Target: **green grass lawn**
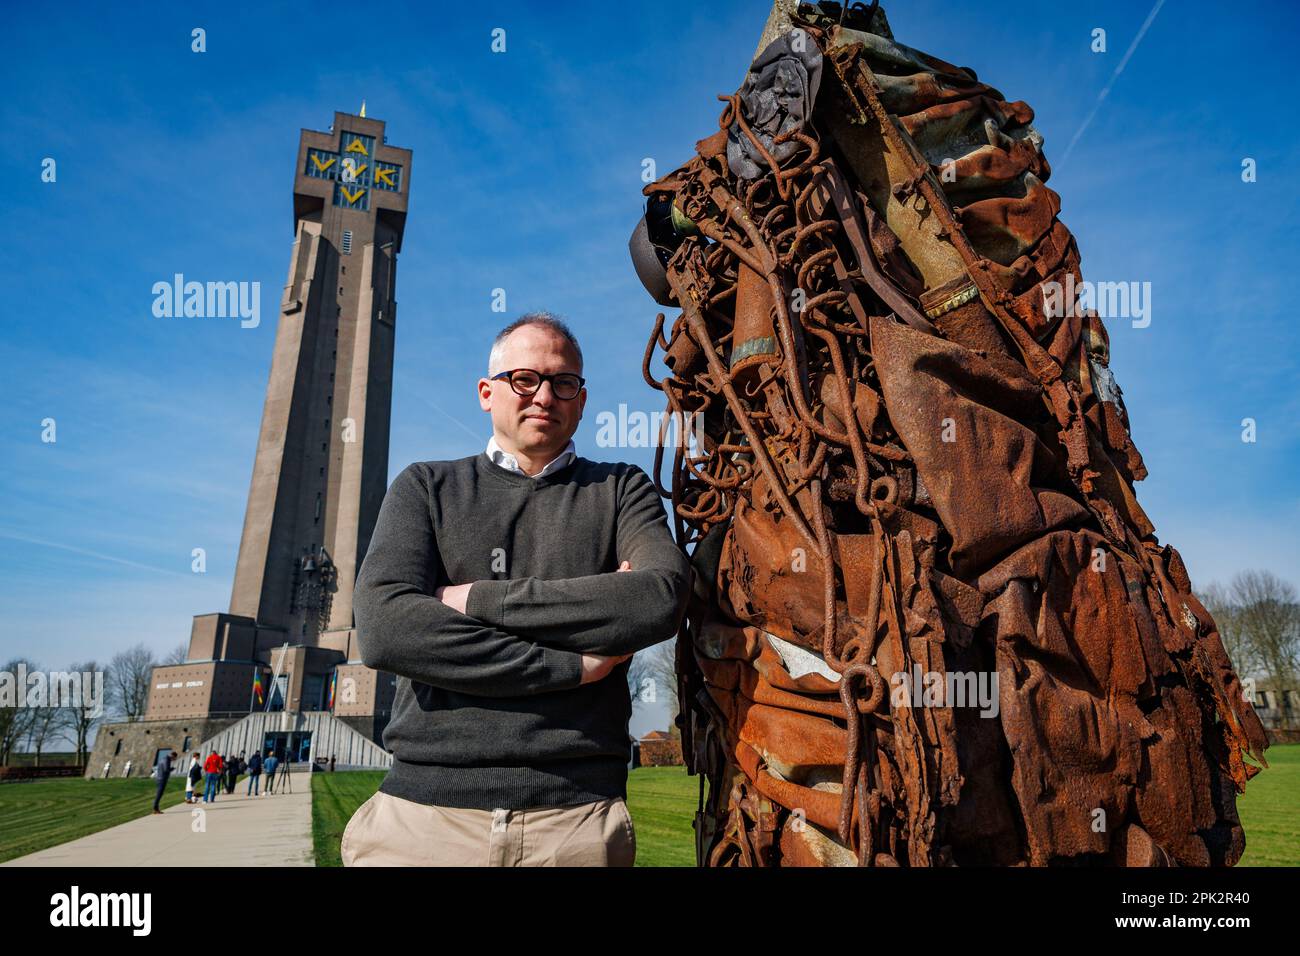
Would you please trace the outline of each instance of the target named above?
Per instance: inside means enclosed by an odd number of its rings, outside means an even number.
[[[1300,744],[1277,744],[1264,751],[1269,766],[1248,783],[1246,793],[1238,796],[1237,808],[1246,836],[1246,849],[1239,866],[1300,866]]]
[[[700,777],[687,776],[684,766],[671,767],[640,767],[629,772],[627,802],[633,821],[637,844],[636,865],[660,867],[695,867],[694,833],[692,822],[698,803]]]
[[[1265,753],[1271,767],[1250,781],[1247,794],[1238,796],[1238,811],[1247,835],[1247,847],[1239,866],[1300,866],[1300,744],[1274,745]],[[698,799],[698,777],[689,777],[683,767],[644,767],[628,773],[628,803],[637,836],[637,866],[694,866],[694,835],[691,823]],[[353,813],[378,787],[384,775],[381,771],[313,775],[313,836],[318,866],[340,866],[339,846],[344,828]]]
[[[8,860],[150,814],[155,786],[150,778],[90,780],[75,778],[0,785],[0,862]],[[699,777],[688,777],[683,767],[645,767],[628,773],[628,803],[637,836],[637,866],[694,866],[692,819],[697,803]],[[1248,840],[1241,866],[1300,866],[1300,744],[1274,746],[1265,753],[1271,767],[1252,780],[1245,795],[1238,797],[1238,809]],[[375,792],[383,778],[383,771],[312,774],[313,838],[317,866],[341,866],[339,846],[344,828],[356,809]],[[183,801],[184,780],[175,774],[161,803],[166,808]]]
[[[355,811],[376,792],[387,771],[353,771],[312,774],[312,837],[317,867],[341,867],[340,846],[343,832]]]
[[[75,777],[0,784],[0,862],[59,844],[151,814],[156,782],[150,777],[89,780]],[[175,773],[170,779],[161,804],[164,809],[184,801],[184,776]]]
[[[637,844],[636,866],[694,866],[694,833],[691,825],[698,798],[698,777],[688,777],[683,767],[645,767],[630,771],[628,781],[628,805],[633,820]],[[377,789],[385,774],[382,770],[313,775],[313,840],[318,866],[341,866],[340,847],[343,832],[352,815]]]

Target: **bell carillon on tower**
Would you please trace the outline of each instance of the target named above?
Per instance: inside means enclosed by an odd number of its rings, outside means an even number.
[[[187,663],[155,668],[146,720],[248,712],[267,708],[301,711],[331,710],[377,741],[391,703],[391,675],[379,674],[361,665],[353,619],[353,585],[370,539],[386,489],[396,317],[395,272],[405,226],[412,153],[386,144],[385,123],[366,117],[364,103],[358,115],[336,112],[329,132],[301,130],[293,190],[294,241],[283,295],[228,613],[195,616]]]

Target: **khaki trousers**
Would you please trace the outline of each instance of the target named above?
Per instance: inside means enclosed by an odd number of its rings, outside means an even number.
[[[618,797],[590,803],[516,810],[455,808],[425,805],[377,791],[351,818],[342,836],[341,851],[343,866],[554,866],[631,867],[635,861],[636,845],[634,829],[625,801]]]

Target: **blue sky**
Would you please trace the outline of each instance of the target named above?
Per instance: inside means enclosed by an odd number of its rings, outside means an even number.
[[[291,189],[299,128],[327,129],[337,108],[386,120],[390,143],[414,150],[408,227],[400,260],[390,476],[413,460],[461,457],[481,450],[491,429],[473,394],[494,333],[511,317],[538,307],[564,314],[584,344],[590,399],[576,445],[589,458],[623,457],[650,469],[652,453],[594,446],[599,410],[662,408],[638,371],[656,308],[638,285],[625,246],[640,210],[643,158],[665,173],[687,159],[694,141],[717,129],[718,95],[739,86],[767,10],[765,2],[663,3],[648,4],[521,4],[460,5],[454,21],[440,21],[422,5],[249,5],[23,5],[6,15],[3,98],[5,217],[13,243],[0,263],[11,309],[0,332],[0,501],[0,605],[6,610],[0,657],[22,654],[55,668],[144,641],[161,653],[188,639],[193,614],[226,611],[293,228]],[[1117,76],[1116,71],[1153,7],[1148,3],[913,2],[886,4],[898,40],[977,71],[981,79],[1034,107],[1066,223],[1079,240],[1085,279],[1152,283],[1151,327],[1110,319],[1113,362],[1151,476],[1137,490],[1162,539],[1178,546],[1198,584],[1263,566],[1300,585],[1296,470],[1300,460],[1294,297],[1297,203],[1291,47],[1300,19],[1291,3],[1165,3]],[[155,318],[150,287],[179,271],[189,279],[260,281],[262,325],[244,330],[236,319]],[[207,549],[207,574],[190,573],[192,548]],[[491,311],[491,289],[507,289],[508,314]],[[207,53],[191,53],[191,28],[207,30]],[[1258,182],[1241,182],[1242,158],[1257,160]],[[40,181],[43,158],[57,159],[57,183]],[[57,443],[40,441],[43,418],[57,419]],[[507,53],[491,53],[491,30],[506,29]],[[1107,53],[1090,52],[1095,27],[1107,30]],[[1258,441],[1240,441],[1244,417],[1257,420]],[[658,722],[639,714],[634,732]]]

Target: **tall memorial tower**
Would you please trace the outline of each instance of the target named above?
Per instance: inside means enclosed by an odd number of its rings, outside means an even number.
[[[386,492],[396,311],[395,274],[406,218],[412,152],[387,145],[384,122],[365,117],[364,104],[359,115],[336,112],[329,132],[301,131],[293,189],[294,242],[283,296],[228,613],[195,616],[187,663],[155,668],[146,719],[233,715],[267,708],[299,711],[332,710],[377,740],[391,700],[391,675],[378,674],[361,665],[353,618],[353,586]]]

